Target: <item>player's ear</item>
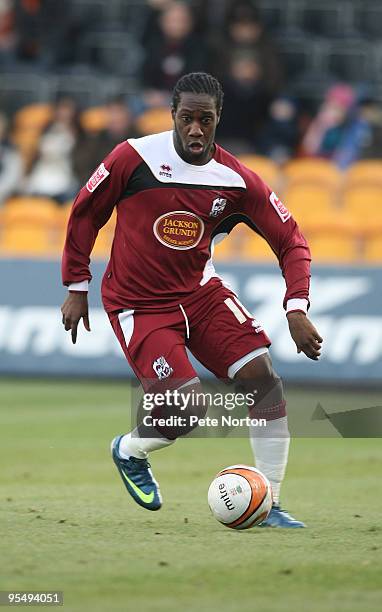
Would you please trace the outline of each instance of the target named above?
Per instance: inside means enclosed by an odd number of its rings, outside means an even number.
[[[173,104],[171,104],[170,108],[172,119],[175,120],[176,109],[175,108]]]
[[[217,110],[217,119],[216,124],[218,125],[220,121],[221,115],[221,108],[218,112]]]

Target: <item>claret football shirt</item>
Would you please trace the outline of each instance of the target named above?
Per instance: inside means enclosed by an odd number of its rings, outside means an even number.
[[[244,222],[266,240],[277,256],[286,282],[285,308],[289,300],[308,300],[310,272],[310,251],[293,218],[272,190],[256,175],[231,154],[217,145],[212,159],[205,165],[199,166],[186,163],[176,152],[173,142],[173,132],[169,131],[120,143],[103,161],[76,197],[69,221],[62,265],[63,283],[67,285],[92,279],[89,267],[91,252],[99,230],[109,219],[116,206],[117,221],[110,259],[102,282],[102,294],[105,307],[109,312],[126,308],[155,310],[178,305],[197,288],[217,276],[212,261],[214,243],[229,234],[235,225]]]

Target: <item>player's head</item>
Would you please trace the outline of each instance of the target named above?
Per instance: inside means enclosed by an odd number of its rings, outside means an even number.
[[[183,159],[189,163],[200,165],[206,163],[210,157],[215,135],[216,128],[220,118],[223,102],[223,90],[218,80],[209,74],[201,72],[196,72],[185,75],[179,79],[174,88],[172,97],[171,110],[174,123],[175,143],[177,151]]]

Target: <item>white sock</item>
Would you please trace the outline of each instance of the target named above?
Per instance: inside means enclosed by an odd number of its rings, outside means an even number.
[[[122,458],[128,459],[130,456],[141,459],[146,459],[149,452],[155,451],[170,445],[176,441],[162,437],[148,438],[140,438],[136,427],[132,432],[126,434],[121,438],[119,446],[119,453]]]
[[[260,436],[261,428],[255,427],[250,428],[250,440],[256,463],[256,467],[267,477],[271,484],[274,504],[279,504],[281,486],[286,470],[290,440],[290,436],[288,428],[287,418],[286,416],[279,419],[268,421],[265,432]]]

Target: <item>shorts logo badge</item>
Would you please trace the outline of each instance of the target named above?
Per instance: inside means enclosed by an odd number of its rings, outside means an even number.
[[[273,191],[269,197],[269,199],[272,205],[281,219],[284,224],[291,216],[291,214],[288,210],[276,195]]]
[[[223,198],[217,198],[213,200],[211,211],[210,210],[209,216],[216,217],[223,212],[225,207],[227,203],[227,200]]]
[[[165,356],[162,356],[158,358],[153,362],[153,369],[158,377],[159,381],[167,378],[170,377],[173,372],[173,368],[169,365],[164,357]]]
[[[255,333],[259,333],[263,331],[263,327],[262,325],[257,319],[253,318],[252,322],[252,326],[254,329]]]
[[[94,192],[97,187],[105,180],[110,173],[105,167],[103,162],[96,170],[87,182],[86,187],[90,193]]]
[[[172,170],[171,166],[165,163],[164,163],[160,166],[160,170],[159,175],[168,178],[172,178]]]

